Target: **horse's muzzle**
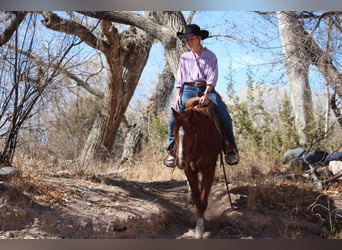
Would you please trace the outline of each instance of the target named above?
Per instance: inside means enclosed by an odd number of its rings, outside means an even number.
[[[180,161],[178,157],[177,160],[177,165],[179,169],[184,169],[185,165],[185,162],[181,160]]]

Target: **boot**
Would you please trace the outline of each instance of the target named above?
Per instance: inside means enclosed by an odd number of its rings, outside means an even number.
[[[176,161],[174,145],[170,145],[168,148],[168,152],[166,156],[164,157],[163,162],[165,166],[173,168],[176,166]]]
[[[229,143],[226,142],[225,151],[225,160],[227,164],[232,165],[238,164],[239,160],[240,160],[239,155],[236,149],[231,147],[229,144]]]
[[[167,154],[163,161],[163,162],[165,166],[174,168],[176,165],[176,159],[173,155],[169,154]]]
[[[227,164],[232,165],[238,164],[239,160],[239,155],[237,153],[233,152],[227,152],[225,155],[225,160]]]

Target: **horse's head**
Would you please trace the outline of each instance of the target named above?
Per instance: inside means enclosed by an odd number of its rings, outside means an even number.
[[[175,124],[173,130],[175,137],[175,145],[177,160],[177,164],[180,169],[184,168],[185,162],[190,160],[191,154],[195,140],[196,132],[195,128],[191,125],[193,124],[192,119],[193,121],[192,115],[193,117],[192,111],[188,110],[178,112],[172,108],[173,115],[175,119]]]
[[[185,111],[178,112],[172,109],[173,115],[175,119],[175,123],[173,132],[175,137],[175,145],[177,161],[178,168],[183,168],[187,163],[194,162],[198,160],[203,151],[208,151],[208,142],[211,143],[213,134],[215,133],[213,123],[208,113],[205,108],[200,108],[193,107],[183,110]]]

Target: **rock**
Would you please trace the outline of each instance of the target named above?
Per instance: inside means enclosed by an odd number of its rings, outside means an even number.
[[[316,150],[308,152],[304,151],[301,147],[296,149],[287,151],[284,156],[283,158],[283,162],[288,164],[283,165],[285,166],[284,167],[291,170],[292,171],[297,170],[302,171],[306,171],[310,169],[310,164],[313,168],[319,164],[323,166],[328,155],[329,154],[325,151],[321,150]],[[285,162],[288,161],[290,162]]]
[[[332,173],[335,176],[342,173],[342,161],[330,161],[329,164],[329,169]],[[342,180],[342,177],[339,177],[341,178],[337,178],[340,180]]]
[[[306,151],[305,149],[300,147],[301,148],[296,148],[288,150],[283,156],[283,164],[289,163],[291,160],[301,157]]]
[[[315,151],[311,151],[308,153],[304,154],[304,158],[309,164],[314,165],[318,163],[323,163],[328,155],[329,154],[325,151],[321,150],[313,150]]]
[[[4,166],[6,167],[1,167],[0,170],[0,181],[8,180],[9,178],[14,176],[18,174],[19,172],[16,168],[9,166]]]
[[[9,231],[5,233],[5,237],[9,239],[12,238],[14,238],[14,236],[13,232]]]
[[[315,150],[304,154],[303,156],[302,169],[304,171],[306,171],[310,169],[309,163],[313,167],[319,164],[320,164],[323,166],[327,156],[328,156],[328,153],[326,151],[320,150]]]
[[[326,164],[330,162],[331,161],[342,161],[342,152],[335,152],[330,154],[326,157],[325,164],[326,162]]]
[[[3,192],[7,190],[7,188],[6,184],[2,181],[0,181],[0,192]]]

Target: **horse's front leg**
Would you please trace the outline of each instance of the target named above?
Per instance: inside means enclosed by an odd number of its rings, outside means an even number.
[[[188,168],[185,168],[184,170],[186,175],[187,181],[188,186],[191,192],[190,202],[195,204],[196,206],[197,212],[199,208],[200,197],[200,194],[199,181],[197,172],[195,172]]]
[[[204,226],[204,219],[203,217],[199,217],[198,219],[197,217],[197,221],[195,231],[195,235],[196,239],[201,239],[203,238]]]
[[[204,226],[203,217],[200,216],[200,192],[198,174],[199,173],[195,172],[188,167],[184,169],[186,175],[190,186],[193,202],[194,202],[196,207],[197,213],[196,233],[196,238],[202,238]]]
[[[207,208],[208,202],[208,198],[212,185],[215,171],[215,167],[211,168],[207,168],[206,170],[202,171],[202,178],[200,192],[200,196],[198,210],[198,217],[196,227],[196,238],[201,238],[203,237],[204,227],[204,215]]]

